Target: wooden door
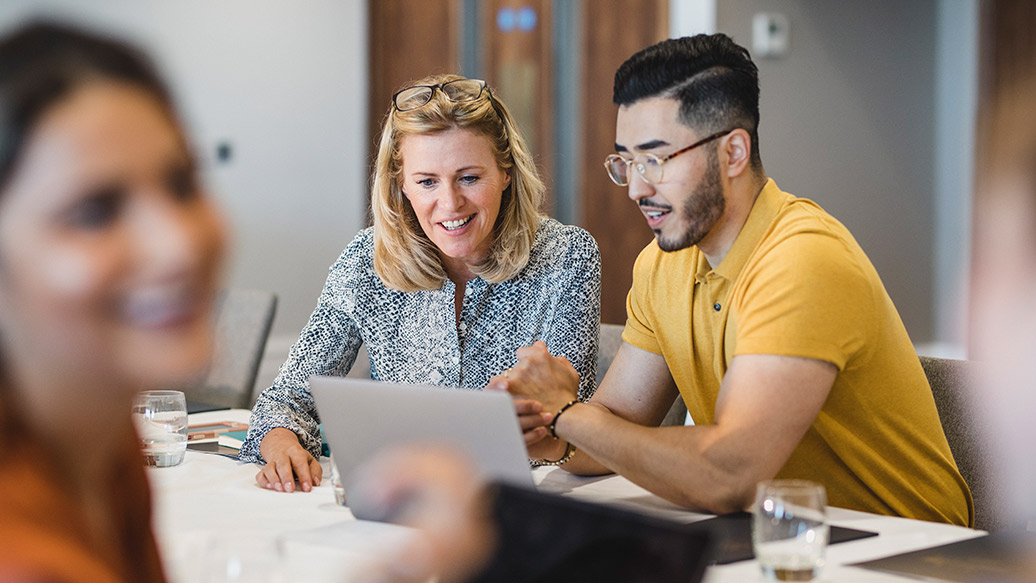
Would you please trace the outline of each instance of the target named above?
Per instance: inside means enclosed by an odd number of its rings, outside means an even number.
[[[653,236],[643,217],[629,198],[627,188],[614,185],[607,176],[603,164],[606,157],[614,152],[616,108],[612,103],[612,91],[615,72],[619,65],[636,52],[666,38],[668,34],[668,2],[664,0],[645,0],[634,3],[622,0],[593,0],[585,2],[582,21],[583,55],[582,144],[580,188],[581,225],[597,239],[602,255],[602,322],[620,324],[626,321],[625,301],[632,279],[632,266],[638,254]]]
[[[370,165],[373,170],[381,128],[389,109],[391,97],[405,82],[438,73],[453,73],[459,71],[460,0],[370,0],[369,5],[369,64],[369,121]]]

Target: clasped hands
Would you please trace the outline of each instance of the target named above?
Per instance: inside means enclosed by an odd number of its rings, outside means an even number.
[[[579,385],[579,375],[567,358],[552,356],[543,341],[538,341],[531,345],[517,350],[518,361],[516,365],[491,379],[486,389],[505,391],[513,396],[520,425],[530,457],[542,459],[556,459],[563,455],[566,445],[564,441],[552,439],[548,428],[558,410],[576,398]]]

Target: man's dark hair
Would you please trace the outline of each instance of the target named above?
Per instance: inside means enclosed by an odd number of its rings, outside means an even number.
[[[53,106],[85,84],[94,81],[114,81],[129,84],[150,94],[172,114],[172,105],[169,92],[148,59],[131,46],[114,39],[84,31],[65,24],[41,21],[26,24],[0,38],[0,191],[9,177],[35,124]]]
[[[750,162],[753,168],[761,168],[758,134],[759,112],[759,94],[758,71],[747,50],[722,33],[669,39],[639,51],[624,62],[615,73],[613,101],[617,106],[626,106],[648,97],[668,97],[680,101],[680,121],[703,137],[716,132],[737,128],[745,129],[750,135],[752,147]]]

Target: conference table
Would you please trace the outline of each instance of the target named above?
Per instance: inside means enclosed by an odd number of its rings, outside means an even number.
[[[371,574],[415,533],[409,528],[354,519],[348,508],[336,504],[329,480],[328,461],[323,459],[325,481],[310,492],[283,493],[261,489],[254,482],[258,466],[219,455],[188,450],[183,464],[169,468],[149,468],[147,472],[153,493],[155,533],[172,583],[205,583],[210,563],[221,560],[221,554],[236,546],[248,547],[264,559],[277,558],[280,579],[272,575],[267,581],[348,582],[371,580]],[[879,536],[831,545],[819,581],[850,583],[906,582],[910,579],[847,565],[980,536],[984,532],[960,527],[829,507],[828,518],[833,525],[877,532]],[[679,508],[619,476],[578,477],[556,468],[538,468],[532,473],[539,490],[614,506],[688,523],[710,517]],[[704,580],[709,583],[764,581],[755,560],[708,567]],[[248,422],[247,410],[211,411],[190,416],[191,425],[227,420]]]

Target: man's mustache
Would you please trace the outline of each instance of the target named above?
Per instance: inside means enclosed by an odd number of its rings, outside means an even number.
[[[649,207],[663,211],[668,212],[672,211],[673,207],[671,205],[660,203],[655,202],[648,199],[642,199],[638,201],[638,205],[642,207]]]

